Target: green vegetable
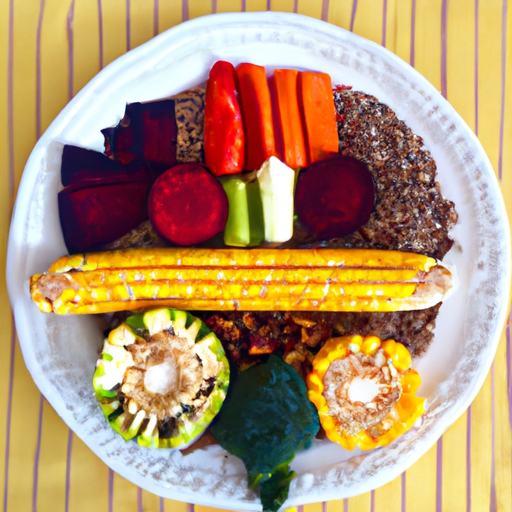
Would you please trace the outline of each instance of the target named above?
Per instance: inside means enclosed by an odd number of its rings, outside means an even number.
[[[243,247],[248,246],[257,245],[262,242],[264,237],[263,216],[261,200],[258,183],[257,181],[247,182],[242,175],[235,175],[222,177],[221,182],[228,198],[229,206],[229,213],[224,232],[224,241],[226,245]]]
[[[201,320],[187,312],[166,308],[159,308],[131,316],[121,325],[109,333],[93,378],[93,388],[102,410],[112,428],[126,440],[136,438],[141,446],[161,448],[182,448],[190,444],[204,432],[221,408],[229,385],[229,365],[220,341]]]
[[[298,450],[309,448],[319,429],[319,421],[316,409],[308,399],[306,386],[300,375],[289,365],[276,356],[272,354],[266,362],[256,365],[239,374],[211,432],[222,447],[232,454],[242,459],[248,472],[248,481],[251,488],[259,484],[262,503],[264,510],[277,511],[287,498],[290,482],[295,474],[288,467]]]

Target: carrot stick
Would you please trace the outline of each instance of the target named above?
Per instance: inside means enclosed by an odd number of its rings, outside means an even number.
[[[277,110],[279,114],[276,124],[278,126],[281,137],[282,147],[282,153],[281,158],[287,165],[293,169],[305,166],[308,162],[302,121],[297,93],[297,83],[298,71],[290,69],[276,69],[274,72],[274,83],[276,95]]]
[[[312,163],[338,153],[339,143],[331,79],[327,73],[307,72],[301,72],[298,79],[299,102],[301,106],[304,121],[306,136],[306,142],[309,160]]]
[[[240,95],[244,128],[246,136],[246,155],[245,170],[256,170],[260,168],[264,161],[271,156],[276,156],[276,151],[271,101],[265,68],[254,64],[244,63],[235,68],[238,80]]]

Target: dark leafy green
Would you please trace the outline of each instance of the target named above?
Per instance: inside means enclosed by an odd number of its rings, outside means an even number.
[[[248,481],[251,488],[259,484],[263,509],[269,511],[277,511],[287,498],[290,481],[295,475],[288,467],[298,450],[309,448],[319,428],[319,421],[316,409],[308,399],[306,386],[301,376],[289,365],[276,356],[272,354],[266,362],[256,365],[239,374],[211,432],[221,446],[234,455],[242,459],[248,472]]]

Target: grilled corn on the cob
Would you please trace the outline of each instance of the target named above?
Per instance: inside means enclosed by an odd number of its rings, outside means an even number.
[[[380,446],[386,446],[411,427],[424,412],[425,399],[415,395],[421,381],[419,374],[411,368],[412,358],[405,346],[392,340],[382,341],[376,336],[363,337],[359,335],[354,335],[330,339],[317,354],[313,362],[313,371],[307,376],[308,396],[318,409],[320,421],[329,439],[352,451],[357,446],[363,449],[370,449]]]
[[[46,273],[32,276],[30,282],[32,298],[42,312],[86,314],[127,310],[157,305],[192,310],[303,310],[339,311],[374,311],[385,312],[428,308],[443,300],[453,285],[451,272],[432,258],[412,253],[393,251],[346,249],[260,249],[252,250],[230,249],[199,249],[164,248],[160,249],[134,249],[64,257],[55,262]]]

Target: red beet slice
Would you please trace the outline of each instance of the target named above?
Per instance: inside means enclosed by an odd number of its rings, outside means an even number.
[[[368,221],[373,209],[375,198],[375,189],[372,174],[364,163],[351,157],[338,155],[310,165],[300,172],[297,185],[295,199],[295,208],[300,221],[319,237],[326,238],[340,237],[354,232]]]
[[[64,186],[72,184],[93,185],[98,185],[117,182],[140,180],[144,181],[150,179],[146,163],[135,161],[127,165],[123,165],[118,162],[111,159],[99,152],[82,148],[77,146],[64,145],[61,164],[61,181]]]
[[[123,164],[127,164],[135,160],[141,160],[147,162],[157,171],[162,172],[176,163],[177,126],[175,116],[175,100],[163,100],[145,103],[135,103],[127,104],[124,117],[116,127],[103,129],[102,132],[105,138],[105,154]]]
[[[61,164],[61,181],[64,186],[69,185],[76,175],[84,171],[94,171],[108,176],[110,173],[123,168],[118,162],[112,160],[103,154],[99,152],[72,145],[64,145]]]
[[[127,182],[140,181],[150,182],[153,181],[150,175],[147,171],[145,164],[141,162],[134,162],[126,166],[120,166],[120,168],[111,170],[108,174],[102,170],[94,169],[85,169],[71,176],[69,181],[69,185],[93,186]]]
[[[150,191],[148,206],[149,218],[154,229],[164,238],[177,244],[185,246],[197,244],[209,240],[223,230],[226,224],[228,215],[228,200],[222,185],[201,164],[193,163],[184,163],[169,169],[156,180]]]
[[[59,214],[65,243],[70,254],[93,250],[100,245],[114,241],[136,227],[147,218],[147,197],[150,186],[149,180],[132,180],[122,182],[106,184],[95,186],[85,186],[81,184],[73,184],[66,187],[58,194]]]

